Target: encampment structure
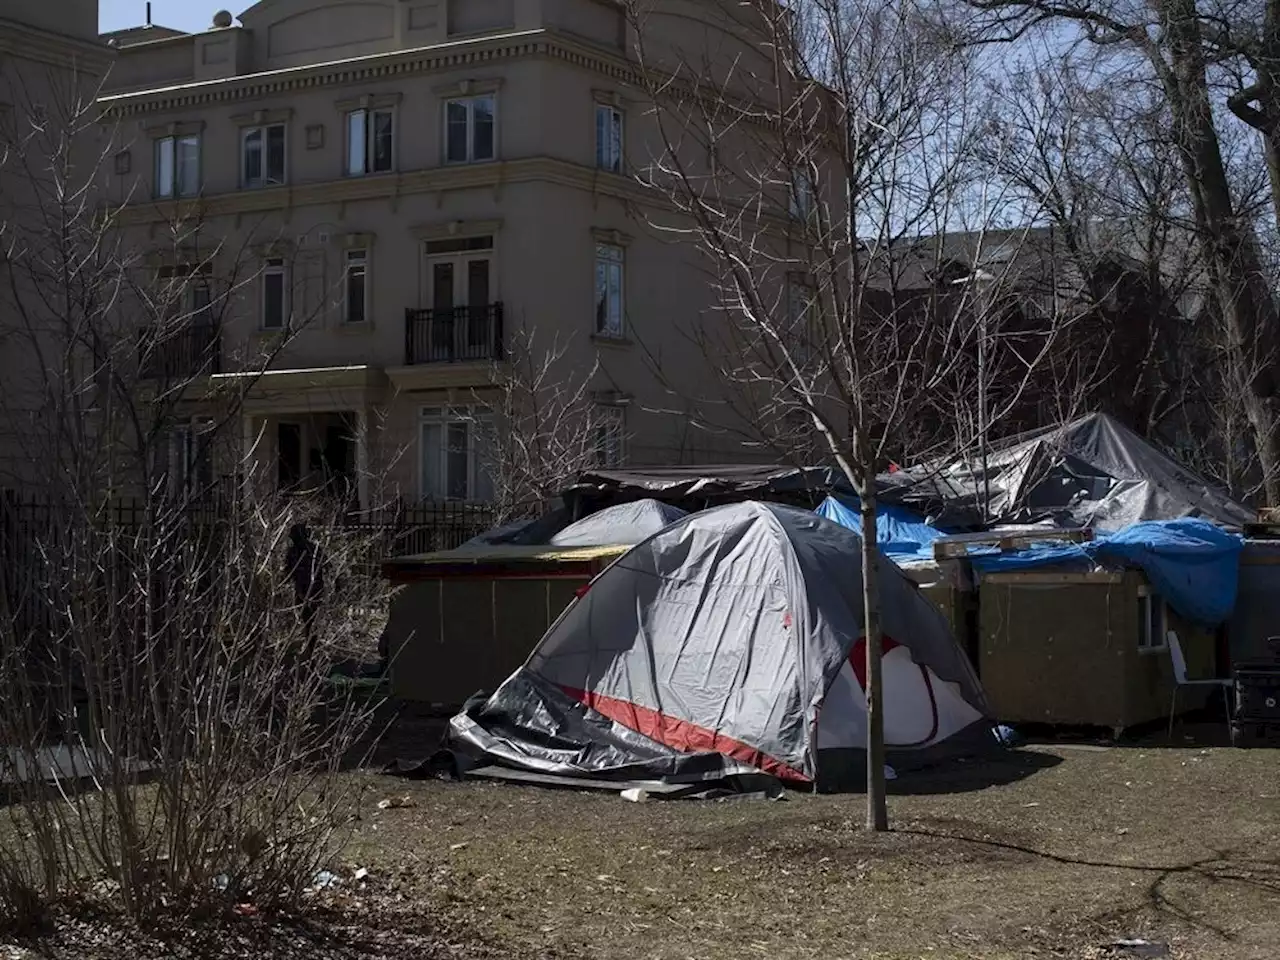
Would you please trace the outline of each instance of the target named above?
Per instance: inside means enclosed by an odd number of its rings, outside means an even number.
[[[549,777],[710,782],[746,771],[762,771],[787,782],[839,786],[862,781],[866,715],[860,546],[857,535],[806,510],[749,500],[690,515],[629,550],[593,581],[551,628],[526,663],[493,693],[450,721],[451,748],[477,765],[495,764]],[[884,638],[885,729],[891,762],[900,767],[963,746],[990,743],[983,689],[940,614],[887,559],[880,570]]]

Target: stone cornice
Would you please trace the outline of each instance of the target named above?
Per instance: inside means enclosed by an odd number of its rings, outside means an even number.
[[[254,100],[313,89],[380,81],[392,78],[489,65],[499,61],[541,56],[563,60],[627,83],[639,80],[632,67],[621,57],[543,29],[538,29],[330,62],[207,81],[189,82],[166,87],[104,96],[99,101],[116,115],[124,117],[159,111],[167,111]]]
[[[549,156],[491,163],[442,166],[377,177],[353,178],[233,192],[180,201],[156,200],[130,203],[118,211],[117,222],[124,225],[169,223],[178,218],[187,220],[284,212],[297,207],[393,198],[416,194],[534,182],[552,183],[636,203],[661,204],[661,194],[629,179]]]
[[[62,68],[84,68],[98,74],[105,73],[115,56],[114,51],[104,45],[48,32],[0,17],[0,55],[15,57]]]

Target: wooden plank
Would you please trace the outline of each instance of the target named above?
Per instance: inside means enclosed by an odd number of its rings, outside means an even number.
[[[970,547],[983,547],[996,546],[1002,551],[1018,549],[1040,542],[1057,542],[1078,543],[1093,540],[1093,532],[1090,528],[1046,529],[1029,528],[945,536],[933,542],[933,557],[938,560],[968,556]]]

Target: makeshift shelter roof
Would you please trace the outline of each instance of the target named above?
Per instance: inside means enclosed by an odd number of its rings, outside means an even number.
[[[568,483],[563,494],[564,498],[606,496],[618,499],[641,497],[659,497],[667,501],[689,498],[712,501],[722,498],[764,498],[818,495],[836,489],[852,493],[842,473],[833,467],[801,467],[773,464],[638,467],[626,469],[584,471]]]
[[[876,512],[876,524],[877,542],[883,552],[898,563],[933,559],[932,544],[945,534],[909,510],[890,504],[879,503]],[[861,528],[860,502],[856,500],[846,501],[829,496],[817,509],[818,515],[860,534]]]
[[[688,516],[632,549],[601,573],[552,626],[529,659],[486,700],[476,700],[450,722],[448,740],[455,753],[477,765],[496,764],[547,777],[705,782],[759,770],[794,783],[862,776],[866,718],[860,540],[854,533],[807,510],[748,500]],[[942,616],[890,562],[883,559],[880,572],[886,742],[895,767],[969,743],[991,744],[980,683]]]
[[[550,544],[560,547],[573,546],[635,545],[687,515],[686,510],[652,499],[642,499],[609,507],[588,516],[568,526],[551,537]]]
[[[1028,522],[1049,517],[1059,526],[1087,527],[1112,532],[1142,521],[1200,517],[1230,528],[1252,520],[1252,512],[1106,414],[1092,414],[1062,426],[1047,428],[1015,437],[989,450],[984,460],[968,456],[898,472],[885,478],[895,500],[948,524],[976,520],[982,515],[1000,522]]]

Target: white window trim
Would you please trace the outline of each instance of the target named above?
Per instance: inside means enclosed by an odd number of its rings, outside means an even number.
[[[398,127],[398,113],[394,106],[370,106],[347,110],[344,114],[344,139],[345,143],[344,176],[351,177],[361,177],[374,176],[396,172],[398,165],[397,161],[399,132]],[[390,166],[383,170],[373,170],[373,154],[374,116],[385,113],[391,117],[391,135]],[[364,114],[364,142],[362,146],[364,156],[363,171],[356,173],[351,171],[351,159],[355,145],[351,141],[351,117],[356,114]]]
[[[370,247],[362,246],[348,249],[343,252],[343,287],[342,322],[347,325],[362,326],[370,324],[372,320],[372,252]],[[349,311],[350,299],[349,287],[353,262],[358,262],[362,265],[364,282],[363,307],[364,316],[362,320],[355,321],[351,320]],[[360,256],[359,261],[353,261],[353,257]]]
[[[596,101],[593,119],[596,133],[596,168],[606,172],[620,174],[625,173],[626,117],[625,112],[616,105]],[[602,153],[607,153],[606,144],[602,144],[600,137],[600,115],[602,111],[608,112],[611,118],[617,116],[620,134],[615,168],[602,163]]]
[[[1137,637],[1138,649],[1141,654],[1158,654],[1168,651],[1168,606],[1164,599],[1148,586],[1141,586],[1138,590],[1140,623]],[[1153,638],[1149,635],[1152,618],[1150,607],[1158,604],[1159,614],[1158,638]]]
[[[475,496],[482,467],[478,447],[478,426],[487,418],[472,407],[449,405],[430,405],[419,408],[417,435],[417,483],[419,499],[424,502],[432,500],[436,502],[478,502]],[[431,425],[440,427],[441,447],[441,458],[447,469],[447,427],[459,423],[468,424],[467,477],[467,496],[460,500],[447,497],[437,497],[427,489],[425,470],[425,452],[422,446],[423,442],[424,426]],[[442,478],[447,486],[447,476]]]
[[[594,336],[612,339],[625,339],[627,333],[626,326],[626,293],[627,289],[626,248],[620,244],[597,239],[593,245],[592,294],[592,318]],[[599,301],[599,291],[597,285],[600,264],[602,259],[609,263],[618,264],[619,292],[618,299],[620,315],[617,319],[616,329],[609,329],[606,323],[602,328],[598,311]],[[617,251],[618,257],[602,257],[602,250]],[[606,313],[608,309],[609,299],[606,295]]]
[[[242,127],[240,133],[240,184],[243,189],[262,189],[286,185],[288,180],[290,156],[289,141],[289,124],[285,121],[274,121]],[[280,181],[271,180],[268,175],[268,131],[276,127],[283,128],[283,156]],[[250,181],[247,170],[247,139],[255,132],[260,132],[262,136],[262,178],[257,181]]]
[[[153,140],[153,196],[162,199],[178,199],[198,196],[203,186],[203,139],[200,133],[187,133],[183,134],[170,134]],[[195,183],[192,190],[185,193],[181,191],[180,185],[178,144],[186,139],[195,141],[196,157]],[[167,192],[160,190],[159,175],[161,150],[167,150],[172,173],[172,188]]]
[[[259,329],[266,332],[274,332],[288,330],[292,320],[292,302],[290,284],[290,272],[288,262],[280,256],[266,259],[263,267],[260,286],[259,307]],[[281,324],[277,326],[267,326],[266,278],[273,275],[282,276],[282,289]]]
[[[463,96],[452,96],[444,100],[441,113],[443,158],[446,165],[456,165],[495,162],[500,154],[500,143],[499,98],[495,92],[482,92]],[[490,100],[493,105],[493,133],[492,156],[480,159],[475,159],[475,118],[474,103],[482,99]],[[449,123],[448,114],[450,104],[465,103],[467,107],[467,159],[450,159],[449,154]]]

